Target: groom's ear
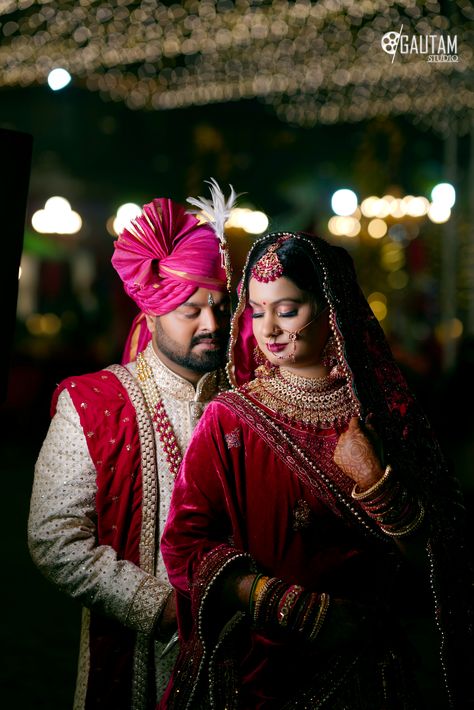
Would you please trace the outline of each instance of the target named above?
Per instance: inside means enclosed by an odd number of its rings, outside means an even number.
[[[146,314],[145,316],[148,329],[153,335],[156,329],[156,316]]]

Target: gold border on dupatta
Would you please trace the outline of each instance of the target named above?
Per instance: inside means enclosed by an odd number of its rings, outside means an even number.
[[[108,368],[119,380],[126,390],[135,409],[141,450],[142,476],[142,522],[139,548],[140,568],[151,575],[155,575],[156,551],[156,524],[159,494],[157,479],[157,470],[154,427],[150,418],[143,394],[137,382],[127,369],[119,365],[113,365]],[[149,657],[152,648],[149,637],[145,634],[137,633],[134,654],[132,689],[132,710],[142,710],[146,709],[148,681]]]

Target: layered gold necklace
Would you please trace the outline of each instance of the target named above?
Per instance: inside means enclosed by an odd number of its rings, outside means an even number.
[[[345,377],[328,375],[320,378],[307,378],[296,375],[287,370],[276,367],[271,376],[253,379],[245,388],[250,395],[275,412],[298,424],[317,426],[319,428],[332,428],[338,424],[346,423],[352,416],[357,415],[357,409],[347,381]]]

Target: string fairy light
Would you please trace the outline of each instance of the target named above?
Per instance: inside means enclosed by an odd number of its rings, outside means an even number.
[[[153,0],[81,0],[77,3],[48,0],[0,0],[0,86],[26,86],[46,83],[49,72],[57,65],[66,68],[77,83],[101,94],[105,99],[125,102],[130,109],[162,110],[255,97],[273,106],[283,120],[302,125],[364,120],[380,114],[405,115],[443,132],[455,116],[458,133],[469,130],[469,114],[474,108],[472,3],[462,0],[453,1],[450,16],[442,14],[440,4],[432,0],[421,4],[413,0],[320,0],[317,4],[304,0],[206,0],[167,4]],[[404,42],[397,44],[399,55],[388,54],[396,45],[383,40],[397,34],[403,26]],[[433,54],[422,53],[424,38],[436,38],[425,43]]]

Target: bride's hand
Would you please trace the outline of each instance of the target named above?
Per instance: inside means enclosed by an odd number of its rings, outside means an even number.
[[[383,467],[374,446],[375,440],[375,434],[368,424],[366,429],[357,417],[352,417],[347,430],[340,435],[333,458],[335,462],[347,476],[353,480],[361,490],[367,489],[376,483],[383,476]]]

